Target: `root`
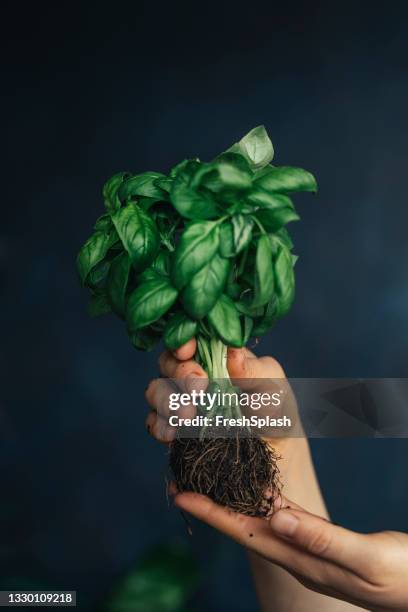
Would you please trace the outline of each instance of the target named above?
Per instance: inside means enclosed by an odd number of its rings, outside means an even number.
[[[264,517],[272,514],[274,502],[280,491],[279,471],[277,465],[278,457],[265,441],[257,437],[241,437],[237,436],[229,438],[184,439],[178,438],[172,443],[170,453],[170,465],[179,491],[191,491],[206,495],[219,504],[246,515]]]

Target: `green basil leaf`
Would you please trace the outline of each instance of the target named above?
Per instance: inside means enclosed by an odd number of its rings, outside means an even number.
[[[237,214],[245,214],[245,215],[253,213],[257,208],[251,204],[247,201],[241,197],[237,199],[231,197],[231,200],[233,200],[233,204],[229,204],[229,202],[226,202],[227,206],[226,211],[230,216]]]
[[[177,299],[178,292],[164,276],[159,278],[146,281],[139,285],[130,295],[128,299],[126,311],[126,318],[129,331],[135,331],[148,325],[156,321],[167,312]]]
[[[247,273],[242,276],[242,280],[248,279],[250,287],[245,291],[236,305],[237,309],[241,312],[251,316],[256,316],[259,308],[263,306],[270,300],[274,290],[274,275],[272,259],[272,252],[269,235],[263,234],[258,238],[254,266],[254,271],[250,274]],[[253,264],[250,260],[249,264]]]
[[[233,240],[234,242],[235,254],[239,253],[251,242],[253,223],[254,223],[252,219],[246,215],[240,214],[235,214],[231,219],[233,230]]]
[[[179,312],[171,316],[164,330],[164,341],[166,346],[171,350],[175,350],[187,342],[196,335],[198,323],[190,319],[183,313]]]
[[[233,228],[231,223],[228,221],[223,223],[220,227],[219,246],[219,251],[222,257],[231,258],[235,256],[235,250],[233,234]]]
[[[254,281],[254,275],[256,256],[257,239],[255,239],[249,243],[249,245],[243,251],[238,259],[236,263],[237,267],[237,273],[236,277],[239,281],[243,289],[245,289],[244,285],[246,284],[253,287]]]
[[[248,341],[251,336],[253,327],[253,322],[252,318],[248,316],[244,316],[243,327],[243,345],[245,345]]]
[[[171,188],[173,181],[171,177],[163,176],[164,177],[157,178],[154,182],[155,185],[161,189],[168,193],[170,193]]]
[[[92,269],[89,273],[86,281],[86,285],[92,289],[95,293],[100,293],[100,290],[104,291],[111,263],[111,260],[104,259]]]
[[[247,202],[253,207],[264,209],[271,209],[273,210],[283,208],[294,208],[291,200],[287,195],[272,192],[268,192],[263,189],[257,188],[253,188],[245,197]]]
[[[152,268],[161,274],[167,276],[169,275],[170,263],[170,253],[166,251],[160,251],[152,263]]]
[[[213,192],[217,193],[225,191],[241,191],[249,189],[252,185],[252,181],[250,171],[244,171],[231,164],[217,161],[212,163],[202,164],[192,178],[191,184],[194,189],[198,189],[203,187]]]
[[[167,178],[164,174],[156,172],[147,172],[137,175],[131,176],[122,183],[118,191],[118,196],[121,201],[125,201],[129,198],[135,196],[139,196],[158,199],[167,199],[168,197],[167,193],[156,184],[157,179],[162,179]]]
[[[294,245],[288,232],[285,228],[282,228],[272,236],[275,238],[280,242],[278,243],[284,246],[285,246],[290,250],[292,250]]]
[[[231,299],[236,300],[240,297],[241,289],[239,284],[235,282],[227,281],[225,288],[225,292]]]
[[[164,276],[154,268],[151,266],[147,268],[146,268],[143,272],[137,275],[137,280],[138,284],[141,284],[151,280],[160,280]]]
[[[108,212],[112,213],[119,209],[121,205],[120,200],[118,196],[118,190],[121,185],[126,178],[130,176],[130,174],[126,172],[121,172],[111,177],[103,186],[103,195],[105,206]]]
[[[247,160],[239,153],[227,152],[221,154],[217,157],[215,161],[219,163],[225,163],[233,166],[237,169],[243,173],[251,175],[253,174],[251,167]]]
[[[97,295],[92,295],[89,302],[88,307],[88,312],[89,316],[94,317],[109,313],[111,312],[111,308],[106,296],[106,295],[102,294]]]
[[[256,318],[262,316],[264,307],[260,306],[253,306],[250,300],[245,299],[247,296],[241,294],[240,299],[234,304],[239,312],[255,319]]]
[[[267,232],[275,232],[281,229],[290,222],[298,221],[300,218],[293,208],[279,208],[275,209],[266,209],[258,210],[254,215],[258,220]]]
[[[108,213],[106,213],[99,217],[95,223],[94,228],[97,231],[103,231],[107,232],[112,229],[113,225],[112,224],[111,215]]]
[[[128,334],[131,342],[134,347],[139,350],[149,351],[153,349],[160,339],[160,335],[149,328],[136,330]]]
[[[300,220],[294,209],[293,204],[289,197],[283,194],[267,192],[262,189],[254,189],[247,197],[247,201],[251,202],[253,206],[257,206],[257,210],[254,215],[267,232],[277,232],[286,224],[292,221]]]
[[[217,302],[208,315],[209,322],[223,341],[230,346],[239,347],[243,346],[243,339],[239,314],[232,300],[226,295],[224,294],[220,296]]]
[[[262,125],[253,129],[247,134],[237,143],[231,147],[228,151],[234,153],[239,153],[244,156],[246,160],[250,163],[251,167],[255,169],[263,167],[270,163],[273,158],[274,154],[273,146],[271,141],[264,126]]]
[[[115,231],[110,232],[96,231],[85,243],[80,250],[76,260],[78,273],[83,286],[86,282],[88,276],[92,269],[104,259],[111,246],[116,242],[118,237]]]
[[[192,182],[195,174],[199,169],[201,164],[195,161],[190,161],[178,172],[173,182],[170,193],[170,199],[177,211],[183,216],[189,219],[210,219],[218,216],[219,209],[213,195],[209,190],[202,188],[197,189],[192,186]]]
[[[221,294],[227,280],[230,268],[230,262],[226,259],[216,253],[209,263],[204,266],[201,270],[194,275],[184,289],[181,295],[181,300],[186,311],[193,319],[199,319],[204,317],[212,308]]]
[[[216,222],[208,221],[196,221],[191,223],[186,227],[181,236],[173,256],[172,268],[171,273],[174,284],[178,289],[182,289],[200,269],[210,261],[217,251],[219,246],[219,228]]]
[[[281,167],[270,167],[268,172],[259,177],[254,181],[254,185],[267,191],[287,193],[303,191],[308,192],[317,192],[317,186],[316,180],[312,174],[300,168],[283,166]]]
[[[169,173],[169,178],[173,179],[181,172],[187,167],[188,167],[191,162],[195,162],[196,163],[200,161],[197,159],[185,159],[180,162],[171,169]]]
[[[269,173],[270,169],[274,167],[272,164],[269,164],[261,168],[254,170],[253,177],[254,182],[259,178],[260,178]]]
[[[274,267],[276,283],[276,293],[278,300],[278,309],[277,316],[281,317],[288,312],[293,302],[295,293],[295,280],[292,261],[292,256],[289,250],[285,247],[280,247],[278,254],[274,263]]]
[[[265,307],[262,316],[254,318],[254,325],[251,333],[253,337],[259,336],[264,334],[272,328],[278,317],[278,304],[276,296],[273,296],[272,298]]]
[[[137,271],[141,271],[149,265],[156,255],[160,244],[160,239],[158,231],[154,222],[148,214],[134,202],[131,202],[116,212],[112,217],[113,222],[125,249],[128,253],[134,267]]]
[[[108,297],[113,311],[120,316],[124,318],[126,307],[126,294],[131,266],[131,262],[127,253],[123,252],[116,257],[111,263],[108,279],[107,290]]]
[[[144,282],[148,280],[154,280],[159,279],[166,276],[168,281],[170,260],[169,255],[171,255],[167,252],[161,251],[153,261],[149,268],[147,268],[141,273],[137,275],[137,280],[139,284]]]
[[[289,250],[293,249],[293,243],[287,230],[284,227],[277,231],[277,232],[269,233],[269,235],[273,256],[275,259],[277,255],[280,248],[283,247]]]
[[[269,238],[268,236],[264,234],[258,240],[256,255],[255,272],[255,278],[254,299],[251,306],[262,306],[270,300],[274,291],[274,274],[272,262],[272,251]]]

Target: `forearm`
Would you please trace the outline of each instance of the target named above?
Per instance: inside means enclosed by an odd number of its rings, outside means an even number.
[[[362,609],[346,602],[323,595],[308,589],[285,570],[261,557],[255,553],[249,552],[249,558],[254,579],[256,591],[260,609],[263,612],[355,612]]]
[[[285,570],[255,554],[250,552],[249,557],[257,594],[262,612],[290,612],[294,611],[299,612],[323,611],[328,612],[343,612],[359,609],[349,604],[333,599],[309,590]],[[306,438],[295,438],[290,440],[286,440],[278,451],[282,456],[280,463],[281,478],[285,497],[296,500],[297,503],[309,511],[322,517],[329,518],[317,479],[310,453],[309,445]]]
[[[280,470],[282,486],[282,494],[287,498],[294,500],[308,511],[328,519],[328,514],[319,485],[313,463],[310,451],[309,443],[306,437],[299,437],[285,440],[281,446],[277,446],[277,451],[281,458],[278,465]]]

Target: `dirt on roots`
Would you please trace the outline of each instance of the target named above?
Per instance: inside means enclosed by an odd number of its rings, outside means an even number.
[[[277,462],[279,458],[273,449],[260,437],[240,437],[238,433],[235,437],[203,438],[178,438],[171,444],[169,461],[178,490],[196,492],[208,496],[215,502],[245,515],[263,517],[270,515],[273,511],[273,505],[280,492],[281,487]]]

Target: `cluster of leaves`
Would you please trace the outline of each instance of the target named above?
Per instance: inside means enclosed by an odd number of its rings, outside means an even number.
[[[182,161],[166,175],[156,172],[134,175],[125,172],[114,175],[104,186],[103,193],[106,211],[96,222],[94,232],[80,250],[77,265],[82,284],[91,290],[90,315],[96,315],[112,311],[125,320],[130,339],[136,348],[150,350],[162,337],[169,348],[176,348],[197,334],[205,338],[217,337],[230,346],[243,346],[250,337],[264,334],[288,311],[294,299],[295,283],[293,268],[296,258],[292,253],[293,246],[285,225],[299,219],[289,194],[301,191],[317,191],[316,181],[310,173],[300,168],[271,166],[273,147],[264,127],[260,125],[210,163],[195,159]]]

